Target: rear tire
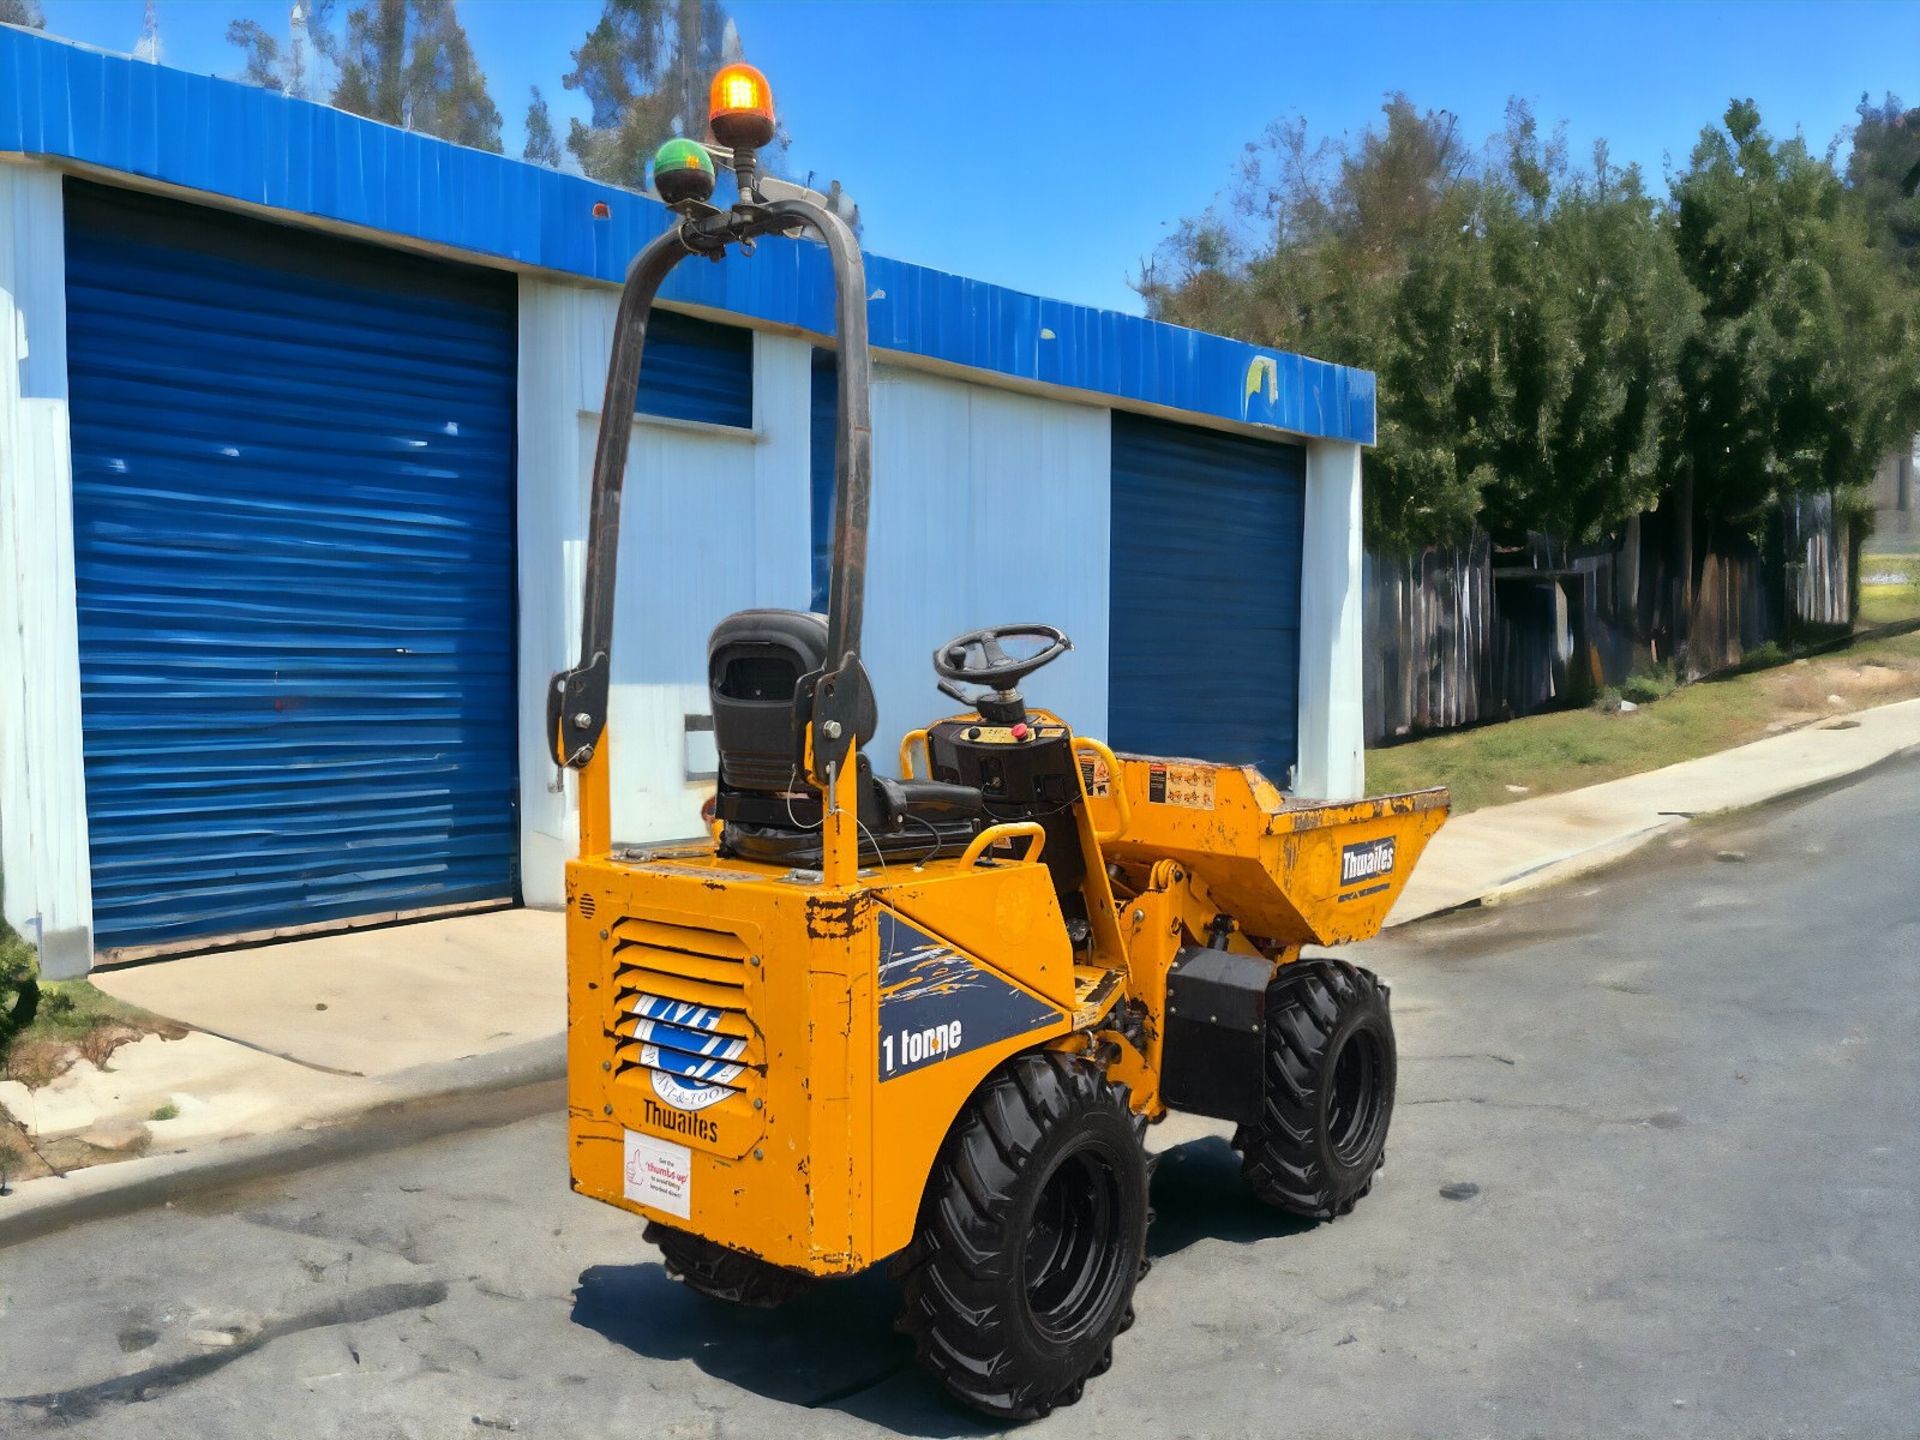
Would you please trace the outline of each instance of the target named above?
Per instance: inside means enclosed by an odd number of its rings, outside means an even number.
[[[1111,1366],[1113,1338],[1132,1321],[1131,1296],[1144,1267],[1149,1175],[1143,1119],[1131,1113],[1126,1087],[1110,1083],[1093,1063],[1053,1051],[1019,1056],[982,1087],[956,1122],[929,1181],[916,1242],[907,1259],[903,1328],[915,1338],[918,1361],[963,1403],[996,1418],[1033,1420],[1080,1399],[1086,1381]]]
[[[811,1278],[697,1236],[649,1221],[642,1237],[660,1249],[667,1274],[696,1292],[713,1299],[753,1308],[777,1308],[811,1289]]]
[[[1308,1218],[1329,1219],[1348,1213],[1370,1187],[1381,1164],[1394,1101],[1397,1059],[1387,988],[1370,971],[1330,959],[1310,959],[1284,965],[1268,989],[1263,1114],[1259,1123],[1241,1126],[1233,1141],[1243,1158],[1243,1174],[1262,1202]]]

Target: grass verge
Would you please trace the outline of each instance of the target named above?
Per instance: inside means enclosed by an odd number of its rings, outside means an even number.
[[[1920,555],[1866,555],[1861,556],[1861,596],[1858,623],[1865,626],[1886,624],[1920,617]]]
[[[1920,695],[1920,633],[1858,644],[1828,655],[1770,666],[1675,689],[1628,712],[1593,709],[1555,712],[1370,750],[1367,757],[1367,787],[1378,794],[1445,784],[1452,789],[1456,813],[1569,790],[1678,763],[1855,709]]]

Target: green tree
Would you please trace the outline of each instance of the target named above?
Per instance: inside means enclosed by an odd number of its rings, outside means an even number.
[[[243,70],[240,78],[247,83],[307,99],[312,90],[313,64],[309,52],[332,60],[338,57],[331,26],[334,0],[306,0],[294,10],[294,22],[288,44],[283,48],[278,38],[258,22],[248,18],[229,22],[225,39],[243,53]]]
[[[1344,143],[1314,142],[1301,121],[1277,123],[1244,151],[1226,203],[1181,224],[1137,282],[1152,316],[1373,370],[1380,380],[1379,434],[1364,493],[1369,540],[1380,548],[1404,548],[1467,536],[1479,510],[1479,496],[1490,475],[1482,416],[1492,390],[1491,270],[1480,230],[1483,189],[1451,114],[1420,110],[1402,94],[1383,105],[1383,123]]]
[[[1540,533],[1563,545],[1588,542],[1672,495],[1695,526],[1695,554],[1714,544],[1713,525],[1757,533],[1775,502],[1794,493],[1844,488],[1867,480],[1882,452],[1920,427],[1920,315],[1910,280],[1920,226],[1909,191],[1920,184],[1920,120],[1893,101],[1863,108],[1847,183],[1797,140],[1775,144],[1748,102],[1730,106],[1723,127],[1709,127],[1664,204],[1598,146],[1589,168],[1570,167],[1560,134],[1543,135],[1524,104],[1511,104],[1504,134],[1478,159],[1463,147],[1450,116],[1392,96],[1375,126],[1341,143],[1314,142],[1300,121],[1278,124],[1246,149],[1223,201],[1178,226],[1135,282],[1154,316],[1371,369],[1380,377],[1379,434],[1366,485],[1368,543],[1388,551],[1460,539],[1476,524],[1509,541]]]
[[[1543,141],[1528,107],[1512,102],[1496,168],[1482,189],[1481,235],[1489,253],[1494,309],[1489,393],[1479,399],[1487,443],[1480,523],[1498,538],[1514,541],[1536,531],[1565,546],[1592,542],[1626,518],[1655,506],[1665,479],[1661,433],[1678,399],[1676,365],[1681,344],[1693,328],[1695,305],[1668,233],[1664,209],[1646,194],[1638,169],[1613,167],[1604,143],[1596,147],[1590,170],[1577,172],[1568,167],[1559,135]]]
[[[548,105],[538,86],[532,86],[525,124],[525,142],[522,158],[529,162],[552,168],[558,168],[562,160]]]
[[[666,0],[607,0],[599,20],[573,55],[574,69],[562,78],[566,89],[583,91],[590,104],[589,120],[571,120],[567,144],[588,176],[635,190],[644,188],[647,162],[658,145],[675,133],[674,120],[684,97],[668,84],[677,50],[676,9]]]
[[[45,29],[45,19],[38,0],[0,0],[0,23],[9,24],[36,29]]]
[[[1492,410],[1500,388],[1496,298],[1491,250],[1479,239],[1490,197],[1476,184],[1460,184],[1448,192],[1419,231],[1403,234],[1391,253],[1363,249],[1343,257],[1354,293],[1341,305],[1328,356],[1374,369],[1379,379],[1378,446],[1370,461],[1364,498],[1367,535],[1377,549],[1406,552],[1430,543],[1458,543],[1468,537],[1479,515],[1482,495],[1492,481]],[[1395,256],[1393,271],[1373,271]]]
[[[285,70],[286,63],[279,41],[257,21],[250,19],[237,19],[229,23],[226,32],[227,42],[243,51],[244,67],[241,77],[246,83],[277,91],[285,91],[291,88]]]
[[[1847,186],[1860,204],[1872,241],[1920,280],[1920,190],[1920,109],[1907,110],[1889,93],[1878,106],[1862,96],[1846,171]]]
[[[336,107],[387,123],[499,154],[501,121],[452,0],[368,0],[348,13],[345,38],[338,49],[339,78],[331,99]]]
[[[648,161],[661,143],[677,134],[710,140],[707,122],[708,87],[713,72],[739,52],[738,34],[718,0],[606,0],[600,18],[573,55],[574,69],[562,78],[566,89],[582,91],[590,105],[588,121],[571,120],[566,145],[588,176],[631,189],[644,189]],[[763,173],[772,170],[780,159],[784,142],[779,138],[759,156]]]
[[[1706,524],[1753,528],[1771,503],[1790,494],[1865,484],[1885,451],[1920,426],[1920,329],[1913,295],[1872,243],[1860,206],[1850,203],[1831,164],[1812,156],[1798,138],[1777,142],[1763,129],[1757,107],[1744,100],[1729,104],[1723,125],[1704,129],[1688,170],[1674,179],[1676,253],[1701,302],[1702,324],[1682,348],[1678,370],[1687,401],[1676,419],[1676,456],[1684,488]]]

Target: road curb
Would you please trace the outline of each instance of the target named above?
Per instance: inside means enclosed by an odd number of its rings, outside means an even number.
[[[1657,837],[1686,825],[1692,817],[1672,816],[1655,823],[1534,864],[1498,880],[1477,895],[1404,917],[1390,917],[1383,929],[1397,929],[1432,919],[1495,905],[1505,900],[1603,869],[1637,852]]]
[[[292,1130],[215,1142],[200,1148],[91,1167],[32,1182],[0,1200],[0,1250],[73,1225],[130,1213],[205,1192],[457,1133],[501,1125],[564,1108],[565,1036],[559,1033],[494,1054],[422,1066],[382,1080],[365,1105]]]

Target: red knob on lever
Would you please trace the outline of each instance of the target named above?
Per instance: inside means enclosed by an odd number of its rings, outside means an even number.
[[[1017,722],[1011,728],[1010,733],[1015,740],[1023,740],[1027,738],[1030,732],[1029,727],[1025,722]]]

